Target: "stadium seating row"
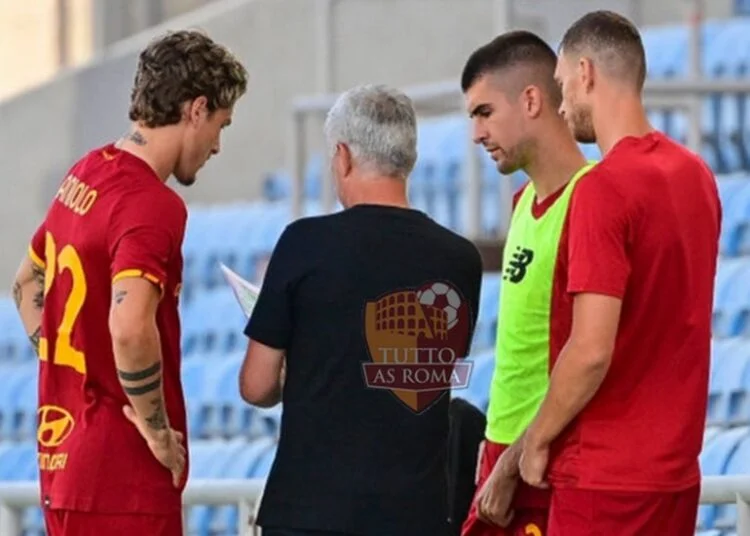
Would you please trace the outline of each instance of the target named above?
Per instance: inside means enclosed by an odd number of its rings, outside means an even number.
[[[210,355],[199,355],[185,361],[182,373],[188,408],[190,438],[225,438],[242,437],[249,440],[259,437],[274,437],[279,430],[280,406],[264,409],[250,407],[239,397],[238,376],[243,353],[238,352],[218,358]],[[712,426],[728,426],[750,424],[750,339],[735,337],[713,341],[707,425]],[[0,440],[21,441],[33,439],[36,435],[37,366],[35,362],[0,364],[0,375],[3,379],[4,388],[0,393]],[[494,353],[491,348],[479,347],[470,358],[472,364],[471,381],[467,387],[455,390],[454,394],[469,401],[483,411],[487,409],[489,388],[494,365]]]
[[[220,357],[244,349],[246,342],[243,332],[246,320],[229,287],[222,282],[222,286],[196,292],[190,299],[181,301],[183,340],[182,348],[184,356],[200,355]],[[716,339],[750,335],[750,256],[725,257],[720,258],[717,272],[713,326],[713,334]],[[12,300],[0,297],[0,362],[18,362],[34,360],[35,356],[22,327]],[[492,346],[497,323],[497,301],[500,279],[498,273],[485,273],[483,282],[478,324],[473,347],[479,349]],[[750,180],[743,179],[742,192],[750,192]],[[727,222],[733,213],[727,209],[724,220],[725,230],[731,227]],[[750,223],[750,203],[746,215]],[[731,200],[737,202],[738,193]],[[729,181],[722,179],[720,185]]]

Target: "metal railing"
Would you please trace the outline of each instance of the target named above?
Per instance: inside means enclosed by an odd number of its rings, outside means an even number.
[[[186,488],[183,497],[184,507],[203,505],[219,506],[224,505],[236,505],[239,509],[237,534],[241,536],[259,535],[261,530],[254,526],[254,515],[257,503],[262,493],[265,480],[259,479],[248,480],[232,479],[197,479],[190,482]],[[39,482],[0,482],[0,536],[21,536],[23,527],[23,513],[26,508],[40,506]]]
[[[213,480],[197,479],[189,483],[184,494],[184,505],[187,507],[199,505],[237,505],[239,509],[237,533],[241,536],[257,535],[261,533],[254,523],[254,513],[263,489],[264,481],[260,479],[250,480]],[[738,509],[737,516],[737,536],[750,536],[750,474],[737,476],[708,476],[703,478],[700,500],[701,504],[729,504],[736,503]],[[0,482],[0,536],[19,536],[22,532],[23,509],[39,505],[39,490],[37,482]]]

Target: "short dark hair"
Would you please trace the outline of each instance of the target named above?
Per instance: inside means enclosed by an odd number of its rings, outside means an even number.
[[[131,94],[129,117],[132,121],[138,121],[151,128],[179,123],[182,116],[182,104],[204,95],[208,101],[208,110],[212,112],[220,108],[230,108],[247,90],[248,74],[245,68],[229,50],[215,42],[200,30],[185,30],[168,33],[154,40],[141,52]]]
[[[483,75],[517,67],[533,67],[539,78],[535,81],[546,90],[555,101],[554,105],[559,106],[560,99],[559,90],[554,80],[554,74],[557,58],[553,49],[539,36],[529,31],[518,30],[505,32],[473,52],[466,63],[461,76],[461,85],[464,93]]]
[[[611,75],[626,80],[632,80],[640,90],[644,86],[646,75],[646,62],[645,51],[639,31],[633,23],[625,17],[615,12],[604,10],[600,10],[586,14],[572,25],[566,32],[562,39],[560,47],[564,53],[583,54],[587,50],[596,55],[602,67]]]

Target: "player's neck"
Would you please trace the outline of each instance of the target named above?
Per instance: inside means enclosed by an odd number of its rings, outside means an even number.
[[[358,179],[354,187],[348,194],[348,207],[363,204],[390,206],[404,208],[409,208],[409,205],[406,192],[406,185],[405,181],[399,179],[387,177],[371,177]]]
[[[604,113],[594,114],[593,121],[593,126],[596,133],[597,143],[603,156],[606,155],[621,139],[628,137],[641,137],[654,130],[649,122],[646,113],[639,96],[632,94],[624,95],[620,94],[602,102],[600,108]]]
[[[173,172],[178,156],[172,141],[174,137],[172,133],[162,132],[139,126],[133,126],[128,134],[119,140],[116,145],[119,149],[132,154],[145,162],[152,169],[162,182],[166,182]]]
[[[551,137],[548,143],[549,147],[540,145],[525,170],[533,184],[539,203],[556,192],[563,186],[586,164],[586,160],[575,142],[565,131],[561,136]]]

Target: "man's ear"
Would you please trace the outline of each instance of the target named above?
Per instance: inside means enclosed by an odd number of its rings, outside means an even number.
[[[529,85],[522,91],[521,96],[522,101],[525,113],[532,118],[537,118],[541,112],[542,108],[542,93],[538,86]]]
[[[338,178],[344,179],[350,175],[353,165],[353,161],[350,148],[345,143],[338,143],[336,147],[336,151],[334,155],[334,165]]]
[[[581,86],[586,92],[590,92],[593,88],[595,80],[595,68],[593,60],[590,58],[582,56],[579,60],[578,65],[578,72],[580,79]]]
[[[208,102],[206,96],[200,96],[186,103],[187,111],[186,109],[188,122],[192,124],[196,124],[200,122],[201,118],[207,114],[208,110]]]

